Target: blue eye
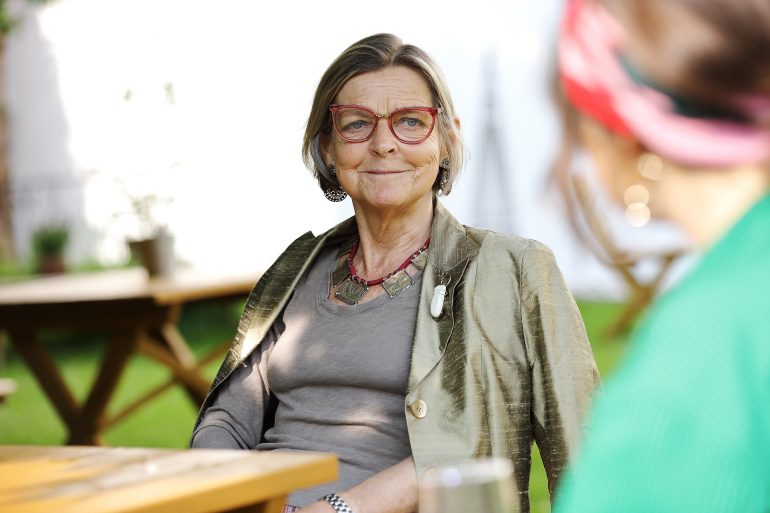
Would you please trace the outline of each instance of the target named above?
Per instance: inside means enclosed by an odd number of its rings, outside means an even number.
[[[419,128],[425,126],[425,122],[415,117],[401,117],[397,122],[398,125],[405,128]]]
[[[367,130],[372,126],[371,122],[365,119],[355,119],[357,120],[350,121],[343,124],[342,129],[345,132],[353,133]]]
[[[363,128],[365,123],[361,120],[359,120],[354,122],[350,123],[344,128],[349,129],[359,130]]]

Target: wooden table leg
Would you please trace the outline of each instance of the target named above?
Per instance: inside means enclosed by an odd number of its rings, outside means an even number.
[[[197,359],[184,338],[173,323],[165,323],[158,330],[159,339],[167,345],[171,351],[184,366],[188,368],[194,368],[197,364]]]
[[[200,369],[196,363],[180,361],[179,356],[168,348],[167,344],[161,344],[157,334],[149,340],[142,338],[140,345],[140,351],[150,357],[167,367],[174,373],[175,379],[183,384],[188,394],[196,405],[202,404],[210,387],[210,382],[200,374]]]
[[[662,261],[657,273],[653,279],[645,283],[640,282],[631,272],[629,268],[625,266],[618,269],[629,287],[631,291],[624,309],[615,321],[605,332],[606,336],[613,338],[627,333],[635,320],[653,300],[663,281],[675,260],[680,256],[681,252],[674,252],[662,256]]]
[[[120,422],[145,404],[150,402],[163,393],[181,382],[185,383],[188,393],[196,402],[201,396],[205,398],[211,384],[202,373],[203,367],[213,361],[222,358],[232,342],[228,339],[199,360],[194,369],[185,369],[165,350],[152,341],[141,338],[138,350],[173,370],[174,375],[167,381],[153,388],[132,402],[109,419],[102,422],[102,430]],[[191,387],[195,391],[195,395],[190,394]],[[202,404],[202,398],[195,406]]]
[[[652,290],[639,286],[634,287],[622,311],[611,325],[605,330],[605,336],[611,338],[615,338],[625,334],[629,331],[634,321],[650,302],[652,297]]]
[[[38,382],[68,429],[71,432],[80,412],[80,408],[69,387],[64,380],[57,366],[47,350],[39,341],[34,330],[9,329],[10,340],[16,350],[24,360],[26,364],[35,376]]]
[[[113,331],[107,350],[101,363],[99,373],[85,402],[77,423],[73,426],[67,443],[71,445],[100,445],[100,424],[105,410],[118,384],[129,358],[135,351],[138,341],[139,334],[136,328],[131,328]]]
[[[172,365],[166,364],[172,369],[182,382],[189,396],[196,405],[202,404],[210,388],[210,381],[202,377],[197,359],[184,338],[177,328],[175,323],[179,315],[179,310],[175,309],[169,312],[169,320],[157,328],[150,331],[149,335],[173,357]]]
[[[6,341],[7,337],[5,332],[0,331],[0,372],[4,369],[6,361],[6,351],[7,343]]]
[[[205,389],[195,386],[185,385],[188,394],[198,407],[202,404],[211,387],[211,381],[202,377],[201,370],[201,365],[187,343],[175,324],[167,323],[161,327],[160,332],[164,341],[168,346],[171,351],[188,371],[199,377],[206,385]]]

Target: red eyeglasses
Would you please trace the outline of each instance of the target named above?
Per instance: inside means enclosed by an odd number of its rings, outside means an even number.
[[[432,132],[435,125],[436,115],[442,109],[435,107],[409,107],[396,110],[389,114],[379,115],[367,107],[356,105],[335,105],[330,106],[334,128],[343,140],[354,143],[365,142],[373,136],[380,119],[387,118],[389,127],[396,139],[405,144],[418,144],[426,140]]]

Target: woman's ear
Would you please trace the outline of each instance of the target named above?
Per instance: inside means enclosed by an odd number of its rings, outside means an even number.
[[[333,155],[331,151],[330,136],[325,134],[319,134],[319,149],[322,157],[327,166],[335,161],[334,160]]]
[[[442,147],[442,159],[446,157],[449,151],[450,147],[454,146],[456,142],[456,137],[454,131],[449,131],[447,135],[448,139],[448,147]],[[460,118],[456,116],[453,120],[455,126],[458,132],[460,131],[461,127],[461,122]]]
[[[461,126],[461,121],[459,117],[455,116],[453,120],[455,126],[457,130],[457,132],[460,132]],[[454,131],[452,131],[448,134],[449,136],[449,141],[452,146],[456,143],[456,135]]]

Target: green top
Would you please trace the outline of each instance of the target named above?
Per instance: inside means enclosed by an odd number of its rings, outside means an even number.
[[[723,238],[708,251],[690,275],[658,301],[636,335],[629,353],[597,402],[589,428],[574,467],[568,472],[558,493],[555,511],[559,513],[646,512],[770,512],[770,195],[758,202]]]

